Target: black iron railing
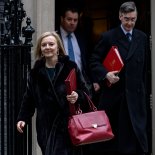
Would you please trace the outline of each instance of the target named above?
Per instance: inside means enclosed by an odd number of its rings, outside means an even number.
[[[1,29],[0,38],[0,155],[32,155],[32,142],[31,123],[28,125],[23,134],[18,134],[16,127],[16,121],[17,117],[20,107],[22,99],[27,83],[28,73],[31,67],[31,60],[32,34],[34,33],[34,29],[31,26],[31,21],[29,17],[27,17],[26,22],[27,25],[25,27],[21,27],[23,19],[26,17],[26,13],[23,8],[23,4],[18,0],[14,0],[4,3],[3,21],[2,25],[3,29]],[[1,20],[2,22],[2,17]]]

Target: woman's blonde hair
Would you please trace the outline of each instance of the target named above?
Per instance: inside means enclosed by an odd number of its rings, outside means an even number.
[[[43,39],[49,36],[52,36],[56,39],[59,51],[59,55],[66,55],[66,53],[64,47],[60,38],[58,34],[54,31],[50,32],[45,32],[38,38],[35,50],[34,51],[34,56],[36,60],[43,58],[42,57],[41,47],[41,43]]]

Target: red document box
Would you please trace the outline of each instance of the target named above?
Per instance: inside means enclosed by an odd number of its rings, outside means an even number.
[[[123,69],[124,64],[121,57],[119,52],[116,46],[112,46],[103,62],[103,66],[108,70],[106,71],[121,71],[122,67]]]
[[[66,89],[68,95],[69,95],[73,92],[71,91],[75,91],[77,89],[77,85],[76,76],[75,68],[71,70],[65,81]],[[74,115],[76,111],[75,109],[75,105],[70,103],[69,102],[70,115]]]
[[[71,70],[65,81],[66,88],[68,96],[69,95],[70,95],[73,90],[74,92],[77,88],[76,74],[75,69],[75,68]]]

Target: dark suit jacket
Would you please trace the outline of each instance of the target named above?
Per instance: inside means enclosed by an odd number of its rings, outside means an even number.
[[[121,139],[126,137],[127,147],[129,148],[133,144],[129,141],[128,143],[128,138],[130,138],[130,130],[128,127],[125,132],[119,133],[120,128],[125,128],[123,123],[131,122],[135,136],[143,151],[147,152],[148,148],[147,144],[147,140],[146,127],[147,123],[146,100],[146,72],[147,46],[147,39],[146,35],[142,32],[136,29],[133,30],[133,36],[131,46],[127,39],[125,35],[120,27],[116,28],[102,34],[100,39],[98,43],[95,48],[95,50],[90,59],[90,67],[93,81],[100,83],[101,87],[101,96],[99,102],[98,108],[106,110],[109,116],[116,138],[120,135]],[[120,80],[115,84],[111,87],[107,87],[105,83],[105,78],[107,71],[102,65],[102,61],[103,61],[108,51],[112,45],[117,46],[119,51],[125,64],[123,70],[119,74]],[[122,151],[125,147],[124,144],[121,145]]]

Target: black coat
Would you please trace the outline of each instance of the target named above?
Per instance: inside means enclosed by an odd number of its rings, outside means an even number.
[[[131,45],[128,41],[126,37],[121,28],[118,27],[102,34],[100,39],[90,60],[90,67],[92,75],[93,81],[100,83],[101,87],[99,103],[98,108],[106,110],[109,116],[115,136],[114,140],[107,142],[111,145],[108,145],[112,151],[112,144],[115,149],[123,153],[134,153],[137,144],[140,146],[138,151],[147,152],[148,148],[147,143],[147,138],[146,127],[147,123],[146,98],[146,77],[147,69],[146,71],[147,50],[148,46],[147,43],[147,39],[146,35],[142,32],[136,29],[133,30],[133,36]],[[119,73],[120,81],[112,86],[107,88],[105,77],[108,71],[103,67],[102,62],[104,59],[111,46],[117,46],[122,58],[125,65],[124,66],[123,70]]]
[[[69,104],[66,98],[67,92],[66,94],[66,89],[64,81],[72,68],[76,68],[77,80],[77,90],[79,97],[77,103],[82,104],[85,99],[84,94],[83,96],[83,91],[87,91],[86,87],[80,72],[75,63],[69,60],[68,55],[63,57],[59,57],[58,63],[56,65],[55,70],[55,74],[53,80],[49,77],[45,67],[45,61],[44,59],[37,61],[34,67],[31,71],[29,76],[27,88],[26,92],[24,96],[20,111],[18,118],[18,122],[20,120],[24,121],[28,123],[28,122],[33,115],[36,108],[36,123],[37,137],[38,143],[44,155],[72,155],[75,149],[72,145],[68,134],[67,125],[69,114]],[[76,147],[77,150],[80,151],[80,148]]]

